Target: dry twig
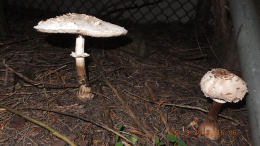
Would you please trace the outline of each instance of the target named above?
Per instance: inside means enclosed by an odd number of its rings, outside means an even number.
[[[104,121],[106,121],[109,127],[112,128],[113,126],[113,122],[110,116],[110,109],[104,99],[105,98],[101,98],[101,102],[103,106],[104,110]],[[103,96],[103,91],[101,85],[98,85],[98,86],[99,93],[100,91]]]
[[[134,143],[127,138],[123,135],[116,131],[103,124],[94,122],[94,121],[89,120],[82,117],[80,117],[73,115],[57,111],[50,110],[37,108],[25,108],[22,110],[38,110],[43,111],[50,112],[66,116],[81,120],[85,122],[87,122],[92,123],[92,124],[104,129],[113,133],[117,135],[129,143],[133,144],[134,145],[136,144]]]
[[[58,132],[49,126],[41,122],[27,116],[17,111],[7,107],[1,104],[0,103],[0,107],[1,107],[5,109],[10,112],[20,116],[25,119],[33,123],[46,129],[52,133],[54,135],[61,139],[67,143],[72,146],[76,146],[76,144],[75,144],[71,141],[65,136],[62,135]]]
[[[17,72],[7,64],[6,63],[4,58],[3,63],[3,65],[9,70],[25,81],[31,84],[36,87],[41,88],[50,88],[54,89],[65,88],[78,88],[78,85],[68,84],[65,85],[61,84],[54,84],[42,83],[34,81],[28,78],[22,74],[18,72]]]
[[[167,125],[167,121],[163,114],[163,112],[159,109],[161,108],[158,108],[158,112],[160,116],[161,120],[163,123],[166,129],[166,132],[169,133],[170,133],[168,123]],[[149,83],[145,82],[145,85],[150,94],[152,98],[153,102],[155,102],[155,96],[156,96],[151,88],[148,84]]]
[[[201,108],[199,107],[185,105],[177,104],[167,104],[167,103],[163,105],[168,106],[173,106],[181,108],[189,109],[196,110],[206,113],[210,112],[209,111]],[[218,116],[223,118],[226,119],[227,119],[239,125],[241,125],[241,123],[234,119],[228,116],[226,116],[222,114],[218,114]]]
[[[144,132],[151,137],[153,136],[148,131],[146,128],[148,126],[144,125],[144,123],[139,120],[138,119],[134,113],[130,108],[128,105],[119,94],[117,90],[118,89],[115,89],[112,85],[107,79],[104,74],[104,70],[100,63],[95,59],[96,63],[99,67],[101,71],[100,71],[103,78],[103,80],[112,90],[118,99],[125,108],[127,111],[130,117],[132,118],[139,128],[141,128],[143,131]]]
[[[185,105],[178,104],[174,104],[164,103],[163,106],[173,106],[175,107],[189,109],[196,110],[206,113],[210,112],[209,111],[201,108],[200,107]],[[222,114],[218,114],[219,117],[229,120],[239,125],[240,125],[242,124],[238,121],[228,116],[226,116]],[[143,98],[143,97],[137,95],[129,92],[130,91],[124,90],[125,91],[134,96],[137,97],[142,100],[150,103],[159,105],[160,104],[152,101],[150,101],[148,100]]]

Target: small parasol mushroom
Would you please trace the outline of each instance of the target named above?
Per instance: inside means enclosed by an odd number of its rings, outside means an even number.
[[[217,140],[219,137],[219,132],[218,125],[216,120],[217,116],[221,109],[221,105],[227,102],[233,102],[235,103],[243,99],[248,90],[246,84],[241,78],[225,69],[217,68],[207,72],[202,78],[200,83],[201,89],[205,96],[211,98],[213,101],[212,105],[207,116],[207,117],[200,126],[199,129],[200,134],[204,135],[208,138],[212,140]]]
[[[45,21],[40,21],[37,26],[33,26],[37,31],[49,33],[63,33],[78,34],[78,37],[76,39],[75,52],[71,52],[71,56],[76,58],[76,65],[78,78],[78,82],[80,86],[77,96],[80,100],[85,101],[89,99],[92,99],[94,95],[90,92],[91,90],[88,83],[86,76],[85,65],[85,61],[84,57],[88,57],[90,55],[84,52],[84,43],[85,41],[83,37],[85,35],[93,37],[111,37],[123,35],[127,34],[127,30],[122,27],[101,20],[93,16],[83,14],[69,13],[64,15],[53,18],[48,19]]]

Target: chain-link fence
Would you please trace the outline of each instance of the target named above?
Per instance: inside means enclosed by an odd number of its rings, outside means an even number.
[[[196,13],[196,9],[198,0],[122,0],[75,0],[7,0],[6,2],[10,9],[13,6],[21,8],[40,10],[51,12],[66,13],[71,12],[80,13],[84,13],[92,15],[103,18],[133,23],[143,24],[148,23],[169,23],[176,22],[187,23],[194,20]]]

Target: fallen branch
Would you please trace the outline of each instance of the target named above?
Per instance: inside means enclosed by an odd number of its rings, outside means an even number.
[[[58,132],[49,126],[41,122],[27,116],[13,109],[7,107],[1,104],[0,103],[0,107],[3,108],[12,113],[18,115],[27,120],[33,123],[46,129],[51,132],[51,133],[67,143],[72,146],[76,146],[76,144],[75,144],[71,141],[65,136],[62,135]]]

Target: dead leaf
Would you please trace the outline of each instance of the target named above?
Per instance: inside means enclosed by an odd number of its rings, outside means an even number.
[[[3,111],[5,111],[7,109],[1,108],[0,107],[0,112]]]
[[[67,76],[65,75],[61,76],[60,77],[60,78],[63,84],[65,85],[66,84],[66,80]]]
[[[101,141],[97,140],[93,139],[95,140],[92,141],[95,146],[97,144]]]
[[[0,121],[0,136],[3,132],[3,130],[2,130],[4,126],[5,126],[7,122],[6,121],[2,121],[1,123]]]
[[[110,117],[113,119],[118,117],[114,112],[110,112]]]
[[[90,122],[88,122],[85,127],[84,129],[83,127],[83,131],[87,131],[88,127],[92,125]]]
[[[199,119],[196,117],[195,117],[192,122],[191,121],[187,127],[188,128],[192,127],[194,130],[198,128],[198,123]]]
[[[34,128],[31,130],[30,130],[28,134],[31,135],[36,134],[34,133],[38,133],[43,129],[40,127],[36,127]]]
[[[128,129],[130,130],[126,130],[129,132],[136,135],[140,135],[148,138],[152,138],[152,135],[143,133],[137,130],[133,129]]]
[[[15,115],[14,118],[13,116],[9,123],[9,127],[11,128],[22,129],[25,125],[26,120],[23,118],[19,116]]]
[[[51,116],[50,124],[53,125],[56,121],[55,116]]]
[[[0,121],[0,129],[1,129],[6,125],[6,121],[2,121],[1,123]]]
[[[159,109],[161,105],[163,105],[166,101],[164,99],[160,99],[159,103],[156,105],[156,108]]]

